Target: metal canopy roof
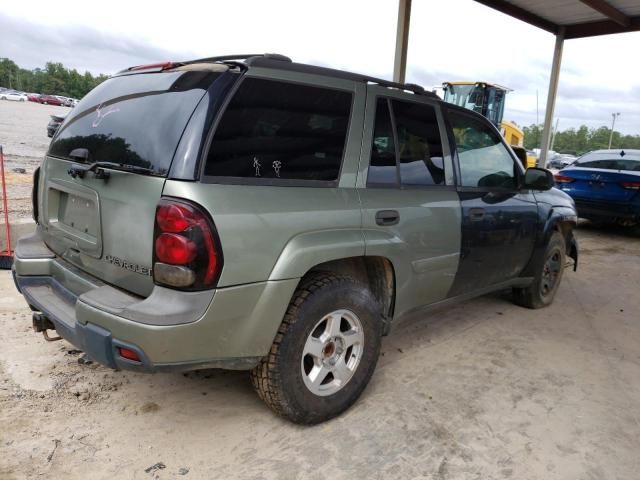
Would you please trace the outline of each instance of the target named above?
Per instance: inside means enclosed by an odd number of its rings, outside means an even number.
[[[560,33],[564,27],[564,39],[570,39],[636,31],[640,31],[640,0],[475,0],[477,2],[555,34]]]

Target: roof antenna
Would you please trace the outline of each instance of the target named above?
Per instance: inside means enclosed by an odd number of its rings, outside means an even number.
[[[620,153],[620,156],[623,157],[627,154],[625,152],[623,149]]]

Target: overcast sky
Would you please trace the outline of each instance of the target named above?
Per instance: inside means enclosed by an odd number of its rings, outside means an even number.
[[[392,77],[397,8],[397,0],[286,0],[182,1],[165,8],[162,2],[112,0],[106,4],[83,1],[43,1],[24,0],[3,6],[0,15],[0,57],[9,57],[25,68],[42,67],[46,61],[58,61],[78,70],[109,74],[129,66],[161,60],[178,60],[222,54],[276,52],[290,56],[296,61],[326,65],[387,78]],[[539,122],[543,121],[554,42],[553,35],[499,13],[470,0],[419,0],[413,2],[408,58],[407,81],[430,87],[447,80],[483,80],[499,83],[515,90],[508,95],[505,117],[522,125],[536,123],[536,91],[539,95]],[[621,112],[615,128],[624,133],[640,134],[640,64],[637,60],[640,44],[640,33],[566,41],[556,111],[560,130],[585,124],[591,127],[610,126],[612,112]]]

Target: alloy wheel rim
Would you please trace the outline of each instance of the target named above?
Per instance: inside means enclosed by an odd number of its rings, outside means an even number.
[[[307,338],[303,350],[301,365],[302,377],[305,385],[311,393],[320,396],[326,396],[334,394],[340,390],[350,381],[358,367],[363,354],[364,340],[364,334],[360,320],[354,312],[344,309],[340,309],[327,314],[318,321]]]

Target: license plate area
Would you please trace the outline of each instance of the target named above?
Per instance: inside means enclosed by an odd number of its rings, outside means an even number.
[[[88,239],[96,240],[97,226],[96,217],[97,207],[95,202],[91,199],[66,192],[58,192],[59,197],[58,204],[58,219],[61,223],[79,233],[84,235]]]
[[[47,182],[46,203],[45,210],[46,214],[44,226],[50,235],[64,244],[66,248],[70,248],[94,257],[99,258],[102,252],[101,237],[100,207],[98,193],[91,189],[77,184],[67,185],[67,182],[56,182]]]

